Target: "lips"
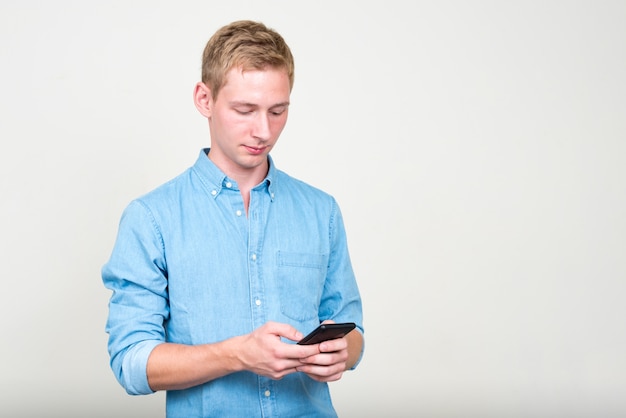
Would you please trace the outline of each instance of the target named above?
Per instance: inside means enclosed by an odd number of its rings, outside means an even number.
[[[247,150],[247,152],[253,155],[262,155],[267,147],[256,147],[248,146],[244,145],[243,147]]]

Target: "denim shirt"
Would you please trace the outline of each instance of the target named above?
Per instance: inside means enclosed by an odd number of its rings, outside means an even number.
[[[333,197],[276,169],[271,158],[268,175],[263,182],[251,190],[248,216],[237,183],[225,175],[207,157],[208,149],[203,149],[193,166],[174,179],[129,204],[122,216],[112,255],[101,271],[104,285],[112,291],[106,328],[112,369],[121,385],[131,394],[152,394],[146,375],[147,360],[153,348],[165,341],[192,345],[218,342],[231,337],[248,333],[269,321],[289,323],[305,335],[327,318],[339,322],[357,322],[357,332],[363,332],[361,299],[350,261],[345,230],[340,211]],[[275,380],[244,371],[231,374],[185,390],[167,391],[167,417],[335,417],[327,383],[317,382],[300,372]]]

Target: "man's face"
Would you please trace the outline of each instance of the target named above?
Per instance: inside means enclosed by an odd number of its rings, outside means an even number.
[[[226,81],[215,100],[211,99],[209,119],[211,138],[211,148],[209,156],[214,163],[229,175],[244,175],[255,173],[265,176],[267,169],[267,156],[277,141],[287,121],[290,91],[290,82],[286,71],[282,69],[251,70],[242,72],[240,68],[233,68],[226,74]]]

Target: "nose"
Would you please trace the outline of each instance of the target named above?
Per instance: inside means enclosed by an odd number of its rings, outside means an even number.
[[[270,139],[270,122],[269,115],[264,112],[258,112],[254,121],[253,130],[252,135],[256,138],[262,141],[266,141]]]

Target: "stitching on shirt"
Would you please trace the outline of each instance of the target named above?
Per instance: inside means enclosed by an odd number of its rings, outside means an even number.
[[[303,253],[298,253],[279,251],[278,254],[278,265],[284,267],[297,267],[321,269],[325,268],[324,261],[327,257],[325,254]]]
[[[164,252],[165,251],[164,240],[161,231],[157,222],[151,210],[147,204],[140,200],[137,200],[137,203],[141,205],[144,210],[145,210],[147,215],[148,215],[152,225],[155,230],[155,233],[160,243],[162,251]]]
[[[337,212],[337,207],[336,202],[334,198],[332,198],[331,201],[331,207],[329,219],[329,238],[330,242],[333,242],[335,229],[335,225]]]
[[[199,171],[195,165],[190,168],[190,169],[195,175],[199,180],[207,191],[210,196],[215,200],[222,190],[222,185],[224,180],[227,176],[223,176],[219,183],[215,185],[208,179],[204,175],[200,170]],[[211,190],[215,190],[217,192],[215,195],[211,195]]]

